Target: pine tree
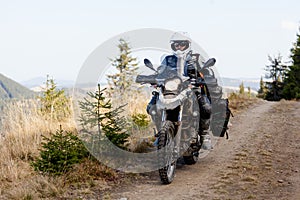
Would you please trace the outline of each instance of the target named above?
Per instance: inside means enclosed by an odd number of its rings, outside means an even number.
[[[137,71],[138,67],[137,58],[132,57],[131,54],[131,48],[129,47],[129,43],[123,39],[121,39],[120,38],[118,47],[120,52],[120,55],[116,57],[117,58],[111,60],[112,62],[112,67],[116,67],[115,68],[118,72],[114,74],[107,75],[109,86],[109,90],[108,92],[110,96],[114,100],[118,99],[119,100],[125,99],[132,97],[132,93],[136,93],[137,89],[137,86],[134,80],[135,80],[135,76],[137,75]],[[122,101],[117,104],[122,105],[127,102]],[[120,98],[120,95],[122,95],[122,98]]]
[[[251,89],[249,85],[248,88],[247,86],[248,92],[247,92],[249,99],[251,96]]]
[[[88,130],[97,127],[99,135],[102,136],[103,133],[112,143],[121,148],[125,148],[127,140],[129,136],[126,130],[127,125],[124,118],[119,115],[124,111],[123,106],[113,109],[111,101],[106,99],[104,95],[104,90],[106,89],[101,90],[99,84],[96,92],[87,92],[88,98],[84,98],[84,100],[79,102],[80,110],[81,108],[80,124],[85,132],[88,132]]]
[[[265,97],[267,100],[276,101],[280,100],[283,96],[282,94],[283,88],[283,80],[285,79],[286,69],[287,71],[287,66],[283,64],[282,59],[282,57],[279,53],[279,55],[275,57],[268,56],[269,61],[271,65],[267,65],[265,69],[266,73],[265,78],[272,80],[266,82],[267,92]]]
[[[239,87],[239,94],[244,94],[244,83],[242,82]]]
[[[294,46],[291,50],[292,65],[290,67],[289,65],[289,70],[286,75],[284,82],[283,94],[286,99],[292,99],[297,98],[295,99],[300,99],[300,34],[297,34],[297,40],[294,44]]]
[[[64,131],[61,127],[56,132],[49,137],[43,136],[42,148],[40,151],[40,156],[36,160],[31,163],[35,170],[55,175],[60,175],[68,171],[72,168],[74,164],[82,162],[83,158],[88,158],[90,155],[83,143],[76,135],[71,132]]]
[[[41,111],[44,116],[48,119],[49,118],[52,120],[63,120],[70,116],[71,113],[70,108],[70,101],[67,97],[64,90],[62,89],[57,89],[57,85],[54,81],[53,78],[49,78],[47,75],[46,86],[45,90],[39,98],[41,102]]]
[[[265,84],[263,80],[263,77],[261,77],[260,82],[260,89],[258,91],[257,97],[259,98],[263,98],[264,100],[266,93],[266,88]]]

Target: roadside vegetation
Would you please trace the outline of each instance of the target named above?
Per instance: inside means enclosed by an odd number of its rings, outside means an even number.
[[[1,105],[0,163],[0,199],[38,199],[45,198],[49,199],[66,198],[87,198],[95,196],[102,198],[107,196],[106,191],[117,185],[121,182],[125,182],[136,175],[125,174],[109,168],[99,162],[88,152],[78,133],[72,111],[72,100],[63,89],[58,89],[53,78],[47,77],[46,86],[38,98],[26,100],[10,100]],[[98,126],[113,143],[127,151],[142,152],[153,141],[149,139],[153,137],[150,120],[145,110],[147,99],[139,100],[135,98],[128,102],[121,102],[116,96],[116,91],[133,90],[138,94],[138,89],[131,80],[134,75],[126,72],[131,66],[130,61],[125,68],[120,69],[121,74],[129,75],[120,79],[116,75],[111,80],[124,81],[124,84],[114,85],[104,91],[100,87],[95,91],[87,93],[85,99],[79,103],[83,114],[79,120],[82,129],[93,126]],[[127,59],[130,55],[129,43],[120,39],[120,58]],[[122,66],[122,60],[116,59],[113,63],[112,67]]]
[[[260,88],[258,92],[258,97],[271,101],[278,101],[282,99],[290,100],[294,99],[299,100],[300,98],[300,35],[297,33],[297,38],[291,49],[290,57],[287,61],[283,61],[283,57],[279,54],[276,56],[268,56],[269,64],[265,68],[266,73],[265,76],[266,81],[263,81],[263,78],[261,78]]]
[[[121,39],[118,46],[120,55],[111,60],[112,66],[119,72],[107,75],[109,86],[106,90],[99,85],[95,91],[87,93],[85,98],[79,102],[82,115],[77,119],[73,118],[72,100],[63,89],[58,89],[53,78],[47,77],[45,89],[38,98],[22,100],[10,100],[1,105],[0,153],[0,199],[38,199],[45,198],[49,199],[66,198],[87,198],[92,197],[109,198],[109,191],[120,183],[135,180],[138,175],[124,174],[99,163],[87,150],[76,127],[75,120],[80,120],[80,129],[96,128],[100,134],[104,133],[107,138],[120,148],[133,152],[146,152],[152,145],[154,141],[153,132],[153,125],[145,110],[148,99],[140,99],[143,89],[134,83],[138,64],[137,59],[131,56],[130,46],[128,42]],[[269,82],[261,80],[261,87],[258,97],[269,100],[292,99],[300,99],[300,35],[292,50],[292,65],[284,65],[280,56],[273,58],[269,56],[270,64],[266,69]],[[247,108],[251,105],[260,101],[257,97],[253,96],[249,87],[245,88],[242,82],[239,92],[228,94],[229,104],[233,114]],[[119,99],[119,94],[131,94]],[[255,181],[250,177],[246,177],[244,181]]]
[[[252,105],[253,104],[258,102],[259,100],[251,91],[250,87],[247,88],[247,90],[245,90],[244,85],[242,82],[239,87],[239,91],[237,92],[233,92],[228,95],[229,105],[230,108],[233,114],[235,114],[235,113],[245,109]]]

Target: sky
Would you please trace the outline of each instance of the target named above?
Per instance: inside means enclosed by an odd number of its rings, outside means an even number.
[[[237,78],[260,78],[264,73],[264,68],[268,63],[268,55],[275,56],[280,53],[285,61],[289,61],[290,50],[296,40],[300,21],[300,0],[280,0],[276,1],[266,0],[186,0],[182,1],[178,0],[109,0],[105,1],[95,0],[82,1],[76,0],[54,0],[50,1],[30,0],[12,0],[8,1],[0,0],[0,73],[19,82],[42,76],[46,78],[47,74],[57,79],[68,80],[75,80],[83,64],[89,55],[102,43],[119,34],[136,29],[147,28],[158,28],[176,31],[187,31],[192,39],[200,45],[209,56],[217,58],[217,68],[220,75],[224,77]]]

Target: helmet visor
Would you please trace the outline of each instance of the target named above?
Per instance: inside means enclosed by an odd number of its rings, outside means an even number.
[[[185,40],[183,41],[173,41],[171,45],[172,50],[175,51],[179,50],[183,51],[189,48],[190,43],[188,42],[190,41]]]

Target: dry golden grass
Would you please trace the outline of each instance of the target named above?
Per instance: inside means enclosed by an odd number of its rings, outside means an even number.
[[[75,122],[72,118],[60,122],[50,119],[46,120],[40,113],[38,100],[23,100],[21,101],[12,101],[6,104],[1,112],[0,143],[0,199],[35,199],[46,198],[50,199],[74,197],[78,195],[88,196],[93,194],[93,186],[103,185],[103,189],[107,189],[106,181],[115,181],[119,176],[112,170],[103,166],[88,161],[75,167],[73,171],[61,177],[52,177],[40,174],[34,171],[30,164],[39,154],[43,135],[48,137],[50,133],[54,133],[61,125],[64,130],[75,132]],[[134,129],[130,130],[131,134],[130,141],[133,150],[138,144],[142,144],[137,150],[142,152],[145,149],[153,142],[153,124],[147,128],[143,129]],[[144,98],[141,94],[139,98],[131,98],[126,107],[125,115],[130,116],[137,113],[146,114],[145,108],[150,99]],[[241,104],[246,98],[235,97],[230,99],[230,106],[238,109],[243,108],[245,103]],[[82,187],[76,186],[76,182],[85,182]],[[243,158],[244,154],[240,154],[236,158]],[[146,140],[148,144],[143,143],[142,140]],[[74,187],[77,191],[74,195]],[[102,177],[101,179],[95,177]]]
[[[131,121],[131,116],[138,114],[143,114],[147,116],[147,119],[150,123],[152,118],[147,114],[146,109],[148,102],[149,104],[150,98],[145,98],[145,96],[150,96],[146,94],[135,93],[129,94],[131,95],[126,94],[122,95],[122,99],[118,98],[111,99],[114,106],[122,105],[127,104],[124,108],[124,112],[122,113],[130,123]],[[130,134],[128,145],[128,149],[131,151],[138,152],[136,153],[146,152],[148,147],[155,141],[153,128],[156,126],[152,123],[151,122],[149,125],[148,127],[142,127],[132,126],[128,130]]]
[[[64,130],[69,131],[76,132],[75,128],[76,126],[75,121],[71,118],[61,121],[46,119],[40,113],[40,105],[38,100],[24,100],[20,101],[12,101],[7,103],[1,112],[0,141],[0,199],[36,199],[45,198],[49,199],[66,198],[75,198],[79,196],[91,196],[95,195],[92,188],[96,187],[100,190],[106,190],[110,188],[106,183],[119,181],[119,175],[113,170],[95,161],[86,160],[84,163],[76,165],[72,171],[62,176],[54,177],[43,175],[35,171],[30,165],[33,160],[39,156],[39,151],[43,139],[42,135],[48,137],[50,133],[54,133],[59,129],[61,125]],[[127,105],[125,114],[130,116],[134,113],[146,113],[145,109],[149,99],[134,100]],[[141,138],[146,138],[153,135],[152,131],[145,129],[138,129],[130,130],[132,134],[130,140],[133,149],[135,148],[134,144],[138,144]]]
[[[251,105],[257,102],[258,100],[258,98],[245,94],[231,93],[228,98],[229,100],[229,106],[232,112],[238,112],[247,108]]]
[[[47,136],[52,132],[53,133],[58,129],[60,124],[65,130],[74,130],[75,125],[72,119],[68,119],[62,122],[47,120],[40,114],[39,107],[39,102],[36,100],[23,100],[21,101],[15,101],[7,102],[1,113],[2,123],[1,129],[0,144],[0,200],[2,196],[12,199],[20,199],[26,196],[34,198],[42,182],[46,185],[50,193],[50,188],[58,191],[60,187],[57,180],[53,182],[49,179],[38,175],[30,166],[30,162],[39,155],[39,150],[42,139],[42,135]]]
[[[111,100],[114,107],[117,107],[126,104],[125,110],[124,110],[123,114],[126,116],[130,116],[136,113],[141,113],[146,114],[146,107],[151,98],[152,97],[148,97],[149,95],[148,93],[144,92],[131,92],[129,93],[125,93],[121,95],[115,96],[112,97]]]

